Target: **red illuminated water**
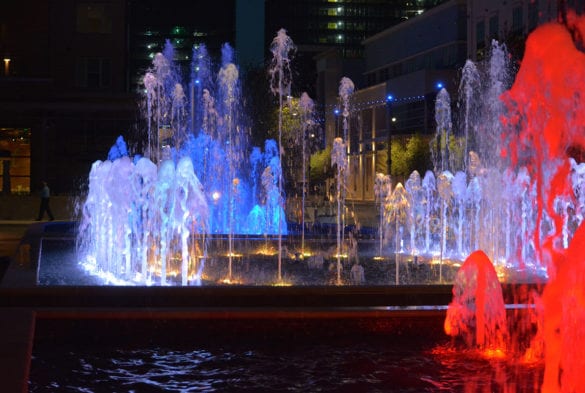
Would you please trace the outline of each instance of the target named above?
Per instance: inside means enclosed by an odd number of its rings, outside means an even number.
[[[498,280],[497,274],[490,260],[483,251],[475,251],[466,260],[457,273],[453,289],[453,300],[449,305],[445,322],[445,330],[448,335],[463,337],[468,346],[488,351],[504,351],[507,333],[506,322],[506,314],[501,285]]]
[[[585,17],[569,12],[564,23],[551,23],[538,28],[527,40],[525,56],[515,82],[505,99],[512,111],[509,126],[518,132],[511,149],[513,163],[527,166],[537,183],[537,202],[554,221],[555,231],[541,241],[537,230],[533,236],[543,262],[546,263],[549,279],[542,296],[543,324],[541,335],[544,340],[545,372],[542,392],[576,392],[585,390],[585,361],[581,352],[585,346],[585,291],[585,259],[583,255],[585,244],[585,229],[582,223],[566,251],[559,246],[562,226],[562,217],[554,212],[554,200],[559,196],[574,196],[569,179],[570,165],[568,160],[570,152],[582,152],[585,148],[585,102],[581,97],[585,84],[585,55],[583,51],[585,32]],[[539,212],[538,223],[544,218]]]
[[[585,392],[585,358],[582,353],[585,342],[585,227],[581,223],[567,249],[563,249],[561,240],[562,218],[554,209],[555,200],[560,197],[575,200],[570,182],[570,155],[582,161],[585,150],[585,101],[582,97],[585,87],[585,18],[568,11],[565,20],[541,26],[530,35],[526,43],[525,55],[513,86],[503,97],[509,113],[502,118],[509,149],[501,153],[508,156],[513,168],[526,167],[536,186],[537,222],[536,228],[532,236],[538,258],[546,267],[549,278],[535,309],[539,311],[539,330],[527,355],[544,357],[545,365],[544,379],[540,388],[542,392]],[[462,268],[465,278],[476,271],[475,286],[470,287],[468,296],[475,296],[474,321],[477,325],[474,337],[478,346],[488,340],[480,329],[484,318],[479,311],[486,310],[484,281],[479,272],[484,270],[486,281],[492,275],[483,256],[474,253]],[[457,295],[454,290],[456,307],[449,310],[445,328],[447,333],[456,334],[457,321],[470,317],[461,311],[459,319],[455,318],[461,306],[457,304]],[[553,228],[543,234],[544,227]]]

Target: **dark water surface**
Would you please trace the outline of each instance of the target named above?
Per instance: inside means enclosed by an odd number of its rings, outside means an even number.
[[[292,321],[272,324],[269,320],[253,322],[258,326],[229,330],[230,321],[223,321],[221,325],[196,327],[198,322],[178,328],[176,322],[168,321],[158,326],[154,335],[149,322],[127,324],[96,322],[96,328],[83,328],[91,322],[82,323],[60,331],[53,330],[60,325],[50,322],[40,322],[38,337],[34,345],[29,387],[31,392],[330,392],[538,392],[542,376],[542,364],[524,365],[508,359],[486,359],[474,351],[455,349],[451,342],[432,328],[425,330],[419,326],[406,325],[404,330],[385,333],[383,325],[371,329],[365,325],[353,324],[350,329],[341,328],[342,321],[312,322],[310,326]],[[117,335],[112,330],[120,331],[121,325],[124,335]],[[234,326],[244,322],[234,321]]]

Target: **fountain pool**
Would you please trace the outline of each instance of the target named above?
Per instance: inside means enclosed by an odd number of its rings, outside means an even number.
[[[256,392],[287,391],[320,391],[333,392],[368,391],[413,392],[489,392],[498,391],[533,392],[542,380],[543,364],[518,364],[502,359],[484,357],[476,352],[455,346],[442,332],[441,325],[445,311],[375,311],[355,313],[351,318],[334,312],[323,318],[311,316],[312,312],[271,315],[262,314],[212,316],[205,320],[84,320],[72,324],[49,320],[39,321],[34,357],[32,362],[30,391],[101,390],[115,386],[126,391],[252,391]],[[108,349],[103,348],[103,340],[109,341]],[[82,349],[71,337],[82,342]]]
[[[384,278],[369,285],[339,285],[340,252],[301,258],[295,250],[287,254],[282,276],[296,277],[295,266],[301,266],[299,285],[278,288],[265,285],[189,285],[205,283],[204,268],[198,276],[183,275],[175,280],[182,286],[170,286],[172,263],[160,265],[165,274],[141,269],[137,286],[39,286],[0,297],[5,306],[34,307],[38,326],[30,384],[36,389],[67,386],[73,379],[87,382],[87,374],[105,370],[96,382],[156,390],[166,383],[183,390],[201,383],[210,391],[234,388],[258,390],[319,388],[340,391],[397,386],[397,391],[512,391],[577,392],[584,386],[582,357],[584,309],[582,249],[585,237],[582,215],[581,165],[574,160],[585,150],[585,110],[580,89],[585,85],[584,18],[568,12],[560,21],[543,25],[529,36],[522,65],[511,88],[501,91],[489,109],[505,139],[496,151],[501,158],[488,168],[480,152],[470,151],[467,171],[471,177],[469,184],[446,172],[452,156],[445,154],[433,187],[441,203],[434,207],[437,220],[423,220],[422,228],[435,226],[434,234],[413,233],[409,222],[409,191],[431,191],[432,180],[408,184],[383,207],[388,214],[386,239],[400,239],[385,249],[391,258],[376,265],[380,246],[376,239],[357,239],[359,263],[347,263],[343,283],[351,283],[353,266],[363,264],[365,282],[374,277]],[[177,158],[172,167],[188,185],[176,200],[176,183],[155,185],[175,202],[154,221],[125,219],[113,225],[119,215],[104,215],[101,251],[115,256],[103,259],[124,278],[141,259],[130,259],[126,243],[143,245],[141,236],[131,236],[133,225],[173,228],[173,238],[157,235],[161,249],[179,246],[177,269],[184,273],[185,233],[188,249],[205,250],[205,258],[213,259],[214,241],[230,243],[230,255],[215,258],[220,271],[247,270],[262,262],[258,255],[235,263],[235,250],[276,244],[274,234],[254,235],[250,238],[215,235],[206,230],[205,211],[185,208],[203,205],[199,184],[191,175],[189,164]],[[323,261],[335,260],[331,285],[316,284],[305,273]],[[50,242],[57,242],[54,250],[75,253],[78,248],[57,243],[64,239],[43,240],[39,275],[50,265]],[[402,279],[419,265],[432,274],[435,285],[417,285]],[[140,211],[141,204],[128,203],[119,187],[107,208]],[[456,259],[466,267],[446,263],[454,252],[476,244],[485,251]],[[119,166],[123,174],[139,162],[121,156],[105,166]],[[339,250],[338,240],[326,236],[315,241],[316,246]],[[52,353],[72,367],[73,372],[46,368],[55,362]],[[476,230],[470,238],[457,229],[460,216]],[[450,310],[461,309],[465,318],[449,317],[448,338],[442,330]],[[123,351],[108,351],[106,356],[94,356],[96,346],[114,348],[118,342]],[[501,179],[513,179],[516,194],[510,199]],[[281,263],[269,265],[267,276],[280,276]],[[158,159],[173,157],[173,149],[157,149]],[[425,251],[439,250],[441,257],[434,269],[435,252],[422,252],[420,245],[433,245]],[[470,192],[464,209],[455,189]],[[79,352],[63,344],[70,339],[88,350]],[[486,296],[487,290],[501,289],[502,300]],[[164,217],[186,216],[192,221],[164,221]],[[154,251],[135,246],[128,248],[142,255]],[[241,183],[229,175],[228,191]],[[502,266],[512,272],[504,281],[500,274]],[[160,287],[149,287],[148,271]],[[274,185],[275,171],[263,179]],[[523,276],[529,284],[509,284],[503,281],[517,282]],[[488,336],[490,320],[497,339]],[[462,287],[445,285],[444,281],[463,283]],[[277,240],[285,246],[292,235]],[[370,269],[386,266],[383,274]],[[450,123],[438,122],[447,131]],[[234,224],[229,213],[225,222]],[[136,184],[148,184],[145,177]],[[463,338],[460,331],[472,332]],[[500,262],[502,254],[511,258]],[[331,271],[320,264],[323,273]]]

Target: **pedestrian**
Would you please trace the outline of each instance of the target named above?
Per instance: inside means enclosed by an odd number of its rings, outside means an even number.
[[[50,221],[54,221],[54,217],[51,211],[49,202],[50,200],[50,190],[46,181],[41,182],[43,185],[40,196],[41,198],[39,212],[38,216],[36,221],[41,221],[43,218],[45,211],[48,216]]]

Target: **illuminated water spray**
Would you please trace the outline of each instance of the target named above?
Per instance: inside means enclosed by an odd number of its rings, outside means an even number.
[[[341,265],[342,243],[343,238],[342,235],[343,228],[342,221],[342,208],[344,205],[344,194],[346,182],[348,166],[346,146],[344,142],[341,138],[334,138],[331,156],[331,165],[336,169],[336,193],[337,209],[336,222],[337,228],[336,232],[337,242],[337,285],[341,285]]]
[[[585,150],[585,102],[582,98],[582,88],[585,84],[585,55],[583,51],[585,32],[585,17],[568,12],[557,21],[540,26],[528,38],[524,57],[513,86],[491,108],[505,105],[507,112],[500,124],[504,139],[504,158],[496,166],[508,163],[499,182],[495,176],[479,177],[481,186],[495,194],[506,194],[491,201],[505,201],[505,208],[501,209],[509,220],[520,223],[513,237],[521,240],[516,249],[523,259],[521,267],[536,262],[546,268],[548,280],[541,295],[532,294],[536,305],[526,319],[515,320],[512,327],[526,331],[537,330],[523,358],[530,361],[544,357],[545,366],[541,392],[580,392],[585,384],[585,361],[581,352],[585,344],[582,325],[585,321],[585,290],[583,284],[585,273],[585,227],[582,221],[582,164],[577,164],[575,158],[581,159]],[[459,272],[445,326],[447,333],[464,336],[479,347],[518,347],[507,342],[508,333],[501,327],[506,325],[500,286],[491,263],[482,251],[471,254]],[[482,215],[483,225],[490,228],[497,217]],[[514,244],[506,228],[504,243]],[[516,212],[510,208],[513,204],[519,208]]]
[[[111,284],[168,285],[195,285],[200,283],[207,256],[207,241],[211,235],[227,235],[230,260],[233,253],[233,234],[271,235],[287,233],[282,194],[275,195],[274,187],[264,182],[265,188],[256,187],[263,181],[263,173],[267,168],[275,181],[281,178],[280,161],[275,141],[266,141],[264,153],[258,148],[248,150],[248,131],[243,125],[237,67],[233,63],[233,52],[226,44],[223,49],[221,66],[217,72],[213,72],[204,46],[194,48],[189,95],[185,92],[172,59],[173,48],[168,42],[164,52],[156,55],[152,67],[144,77],[144,156],[129,151],[124,140],[120,137],[108,155],[108,160],[95,162],[90,172],[87,197],[83,206],[78,241],[78,255],[85,267]],[[255,165],[246,165],[252,150]]]
[[[274,38],[270,47],[273,57],[269,73],[271,77],[271,90],[279,99],[279,109],[278,126],[279,138],[278,142],[279,154],[279,162],[282,162],[282,120],[283,98],[290,96],[292,80],[292,75],[290,65],[292,59],[292,55],[296,49],[295,45],[284,29],[280,29]],[[279,282],[282,281],[282,225],[279,219],[278,232],[279,237],[278,244],[278,274],[277,278]],[[282,199],[283,191],[282,176],[278,176],[278,185],[279,195]]]
[[[307,135],[315,125],[314,114],[314,102],[305,91],[301,96],[299,104],[301,115],[300,143],[302,144],[302,203],[301,212],[302,216],[301,221],[302,230],[301,247],[301,253],[305,254],[305,204],[306,194],[308,190],[307,181],[307,172],[306,163],[308,159],[308,147],[307,145],[310,139]]]
[[[379,247],[378,256],[381,257],[382,255],[384,232],[385,225],[384,224],[384,213],[386,204],[385,202],[387,197],[391,191],[391,180],[390,175],[385,175],[381,173],[376,173],[376,176],[374,184],[374,192],[379,211],[378,213],[379,217],[378,229],[379,243]]]

